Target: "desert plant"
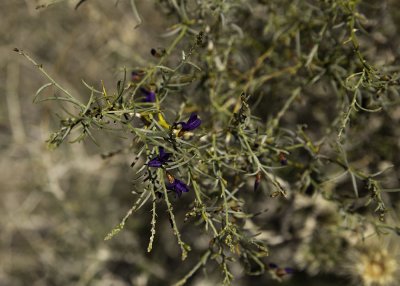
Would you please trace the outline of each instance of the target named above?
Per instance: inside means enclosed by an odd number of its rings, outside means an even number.
[[[147,47],[153,59],[143,66],[135,62],[124,64],[132,68],[120,68],[119,79],[114,87],[84,82],[88,95],[74,95],[55,80],[40,63],[19,47],[14,50],[36,66],[48,81],[35,93],[34,102],[53,100],[60,103],[65,115],[60,121],[60,127],[47,141],[49,148],[55,148],[66,141],[71,143],[89,140],[99,145],[108,134],[118,134],[121,148],[102,155],[106,158],[128,153],[132,158],[131,167],[135,170],[134,189],[137,200],[121,221],[104,239],[109,240],[123,229],[128,219],[136,220],[134,213],[144,206],[151,205],[150,233],[147,251],[152,251],[157,245],[157,222],[169,221],[183,260],[188,259],[192,267],[175,285],[184,285],[200,269],[217,265],[223,284],[230,285],[239,271],[233,270],[237,264],[249,275],[261,275],[267,270],[271,277],[281,280],[297,271],[337,273],[346,257],[340,254],[356,247],[351,238],[357,232],[360,244],[368,232],[380,237],[388,231],[396,235],[399,231],[395,217],[398,209],[398,170],[395,166],[399,161],[397,135],[399,70],[394,27],[399,21],[395,9],[383,18],[379,16],[385,6],[396,5],[394,1],[270,0],[211,0],[199,1],[157,0],[154,4],[164,15],[169,26],[164,33],[170,43],[164,47]],[[136,29],[144,29],[149,21],[131,0],[132,15],[137,21]],[[91,1],[78,1],[76,9],[90,8]],[[297,254],[291,258],[289,248]],[[185,233],[180,229],[185,223]]]

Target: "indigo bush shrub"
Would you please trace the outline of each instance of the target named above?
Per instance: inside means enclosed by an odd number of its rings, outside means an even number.
[[[174,251],[173,264],[175,269],[185,269],[186,273],[171,273],[165,280],[148,284],[177,285],[209,283],[228,285],[266,285],[271,279],[299,285],[319,274],[360,285],[397,285],[399,261],[399,149],[400,145],[399,68],[399,6],[396,1],[324,0],[154,0],[152,6],[164,15],[166,45],[147,47],[140,61],[122,62],[115,85],[106,85],[101,80],[105,71],[98,71],[99,82],[84,82],[87,94],[74,94],[57,81],[25,48],[18,47],[14,50],[35,65],[47,80],[34,94],[34,102],[55,101],[63,113],[58,130],[51,134],[47,142],[50,150],[66,143],[90,142],[101,146],[104,137],[114,137],[119,150],[110,150],[103,158],[128,155],[133,163],[125,169],[132,174],[134,203],[120,221],[105,236],[105,240],[118,240],[118,233],[133,231],[125,227],[128,221],[140,221],[147,226],[148,252],[154,251],[164,243],[158,236],[159,224],[169,224],[180,252]],[[130,0],[131,12],[138,25],[131,30],[143,34],[154,19],[151,15],[143,15],[137,1]],[[76,1],[76,12],[66,9],[66,13],[77,13],[94,5],[96,1]],[[141,209],[151,210],[151,217],[145,220],[136,214]],[[40,10],[60,0],[39,5]],[[115,5],[127,5],[120,0]]]

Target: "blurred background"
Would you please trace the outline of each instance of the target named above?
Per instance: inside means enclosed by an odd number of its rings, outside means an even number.
[[[103,80],[105,87],[115,88],[116,81],[121,78],[123,67],[129,69],[156,61],[150,54],[151,48],[165,45],[166,39],[161,36],[170,20],[161,13],[152,1],[136,1],[144,23],[137,29],[129,1],[102,1],[88,0],[77,10],[73,10],[77,1],[68,1],[50,6],[45,9],[35,9],[42,1],[26,0],[0,0],[0,148],[0,286],[37,285],[168,285],[178,280],[193,267],[197,258],[195,253],[189,255],[188,261],[182,262],[177,254],[178,249],[167,218],[159,218],[154,249],[150,254],[146,252],[150,229],[150,206],[146,206],[129,219],[124,231],[110,241],[104,241],[104,237],[121,219],[134,202],[133,187],[135,170],[129,167],[136,155],[128,153],[103,159],[100,154],[118,150],[130,144],[111,134],[98,147],[90,143],[62,144],[58,149],[51,151],[46,148],[46,141],[50,133],[58,128],[57,104],[53,102],[32,103],[36,90],[47,82],[41,73],[28,61],[13,51],[14,48],[22,49],[36,60],[58,82],[83,101],[87,101],[89,94],[81,79],[99,89]],[[350,280],[333,272],[312,277],[299,269],[290,279],[280,284],[273,281],[266,275],[259,277],[247,277],[240,269],[232,269],[238,278],[234,285],[302,285],[350,285]],[[187,285],[216,285],[215,270],[212,265],[207,272],[200,271]],[[186,227],[183,223],[180,228],[185,240],[200,247],[207,245],[208,241],[194,240],[197,234],[185,232]],[[332,206],[321,203],[314,215],[326,219]],[[337,242],[333,240],[320,245],[323,250]],[[285,248],[282,255],[289,258],[292,253],[290,248]],[[391,113],[398,122],[398,110]],[[304,209],[312,206],[306,202]],[[306,267],[314,260],[312,256]]]
[[[88,90],[82,85],[82,79],[98,88],[101,80],[112,89],[123,68],[147,59],[151,60],[150,47],[164,40],[158,36],[163,24],[162,19],[149,1],[141,1],[140,11],[146,15],[146,30],[134,28],[136,24],[128,1],[123,1],[116,7],[114,1],[89,1],[90,7],[84,3],[78,11],[74,10],[75,0],[50,6],[45,9],[35,9],[40,1],[25,0],[2,1],[0,3],[1,18],[0,23],[0,144],[0,223],[1,227],[0,244],[0,285],[147,285],[148,276],[165,282],[167,271],[159,266],[165,258],[146,253],[147,241],[149,234],[147,209],[137,215],[137,219],[129,221],[127,229],[114,240],[105,242],[103,237],[119,222],[134,201],[132,181],[134,172],[129,166],[136,156],[117,156],[104,161],[99,154],[120,148],[114,137],[99,147],[89,144],[64,144],[53,152],[47,149],[46,144],[49,134],[58,128],[58,118],[53,103],[33,104],[33,98],[37,89],[47,81],[33,65],[13,51],[14,47],[22,49],[44,67],[53,78],[83,101],[88,100]]]

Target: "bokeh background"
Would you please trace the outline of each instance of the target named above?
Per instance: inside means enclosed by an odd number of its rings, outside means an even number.
[[[71,1],[50,6],[46,9],[35,10],[40,1],[24,0],[2,1],[0,3],[1,18],[0,23],[0,153],[0,218],[1,231],[0,240],[0,285],[145,285],[149,276],[165,281],[168,271],[160,266],[166,258],[146,253],[148,210],[138,214],[137,219],[129,222],[127,229],[114,241],[104,242],[104,237],[121,219],[134,201],[132,179],[135,172],[129,167],[135,155],[120,156],[104,161],[99,154],[119,149],[114,136],[99,147],[89,144],[66,144],[53,151],[47,149],[45,140],[58,126],[57,112],[52,111],[54,103],[32,104],[35,90],[47,81],[33,65],[12,50],[17,47],[24,50],[38,62],[61,84],[82,100],[87,100],[88,90],[82,85],[82,79],[98,88],[101,79],[106,86],[114,86],[122,68],[151,59],[150,48],[156,43],[161,42],[162,18],[149,1],[142,1],[140,8],[146,17],[146,30],[133,28],[136,24],[129,3],[123,1],[116,7],[114,1],[89,1],[90,6],[85,4],[77,11],[73,10],[75,2]]]
[[[82,79],[98,88],[102,80],[106,86],[113,87],[121,76],[123,68],[129,69],[156,61],[150,55],[150,48],[164,45],[166,39],[161,36],[170,20],[161,13],[152,1],[136,1],[144,23],[137,29],[129,1],[121,1],[116,7],[114,1],[87,0],[77,11],[73,9],[77,1],[68,1],[50,6],[45,9],[35,9],[42,2],[31,0],[0,0],[0,227],[0,285],[167,285],[179,279],[192,267],[194,262],[181,262],[176,244],[167,218],[159,218],[154,250],[150,255],[146,250],[150,229],[150,206],[144,207],[129,220],[125,230],[111,241],[104,241],[104,237],[122,218],[135,200],[133,193],[135,170],[129,167],[136,156],[128,152],[104,159],[100,155],[127,146],[115,135],[109,134],[98,147],[89,142],[63,145],[54,151],[47,150],[45,142],[51,132],[58,128],[57,104],[46,102],[39,104],[32,103],[36,90],[47,82],[36,68],[12,49],[17,48],[24,50],[46,69],[57,81],[82,100],[88,100],[88,91],[82,83]],[[333,272],[311,276],[298,269],[291,279],[281,285],[350,285],[350,280]],[[239,278],[234,285],[279,285],[267,277],[248,277],[238,269],[233,269]],[[188,285],[217,285],[212,269],[207,273],[199,273]],[[196,233],[185,233],[186,226],[182,225],[181,230],[186,239],[201,247],[209,242],[194,239]],[[316,217],[325,211],[331,206],[322,205],[316,212]],[[282,250],[289,258],[291,249]],[[393,111],[394,118],[398,121],[398,111]],[[305,202],[305,209],[312,206]]]

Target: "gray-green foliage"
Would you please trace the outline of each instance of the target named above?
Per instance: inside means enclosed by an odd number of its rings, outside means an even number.
[[[326,245],[331,238],[342,252],[347,248],[338,242],[345,241],[350,228],[374,226],[376,233],[396,229],[396,221],[385,222],[387,213],[396,212],[398,175],[392,167],[399,162],[397,121],[399,74],[397,42],[394,26],[400,23],[399,16],[388,8],[385,18],[379,17],[386,5],[395,5],[394,1],[251,0],[199,1],[155,0],[155,7],[163,12],[171,24],[165,31],[170,44],[155,53],[157,61],[134,68],[139,76],[131,81],[130,70],[122,69],[115,88],[94,83],[84,83],[88,90],[86,103],[81,102],[49,76],[44,69],[22,50],[16,50],[37,66],[49,81],[36,92],[35,101],[56,100],[66,106],[67,117],[61,120],[61,128],[49,137],[48,144],[55,148],[65,141],[74,142],[89,139],[101,145],[101,136],[108,136],[109,132],[119,133],[125,149],[140,160],[131,164],[136,168],[135,185],[137,201],[124,218],[105,238],[110,239],[123,229],[127,219],[138,219],[133,213],[144,206],[151,205],[151,216],[148,252],[157,247],[157,223],[164,216],[169,220],[181,252],[182,260],[188,259],[193,268],[175,285],[182,285],[206,264],[218,264],[223,283],[229,285],[235,277],[230,267],[238,260],[248,274],[260,275],[265,272],[268,262],[268,237],[259,238],[259,232],[274,229],[276,223],[285,234],[276,229],[276,236],[282,237],[281,245],[291,247],[295,239],[306,239],[298,235],[301,229],[289,229],[293,222],[284,220],[296,208],[297,198],[321,197],[333,206],[333,220],[327,223],[316,220],[321,228],[330,227],[318,236],[319,245]],[[165,187],[170,175],[187,183],[190,191],[177,200]],[[193,111],[202,119],[201,127],[182,135],[174,122],[186,121]],[[161,146],[173,157],[163,168],[152,168],[142,163],[158,155]],[[318,254],[322,248],[312,258],[313,265],[333,263],[326,271],[333,271],[340,262],[336,252],[322,258]],[[153,103],[143,102],[141,88],[155,91],[157,100]],[[208,246],[195,248],[191,231],[209,240]],[[150,19],[142,18],[132,0],[133,15],[142,29]],[[53,86],[59,91],[52,97],[42,97],[42,92]],[[299,211],[300,220],[306,221],[312,214]],[[349,227],[344,225],[347,220],[356,221]],[[181,235],[181,227],[185,220],[185,235]],[[296,266],[296,262],[283,259],[289,265]],[[160,211],[161,205],[166,205],[167,211]],[[92,5],[89,0],[79,7]],[[200,256],[189,256],[192,250]]]

